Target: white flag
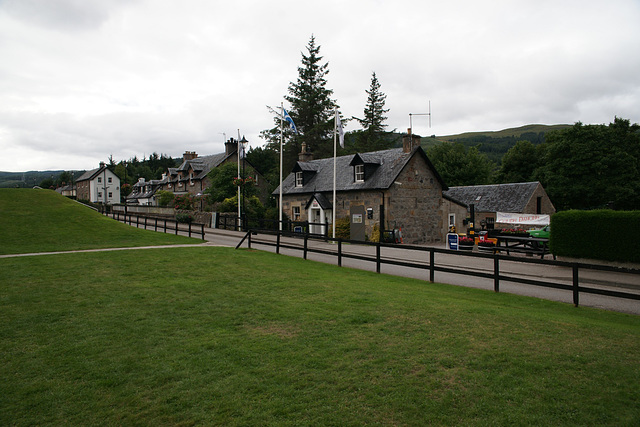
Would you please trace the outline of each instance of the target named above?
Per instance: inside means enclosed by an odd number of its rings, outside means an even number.
[[[336,125],[339,137],[340,145],[343,149],[344,147],[344,134],[341,120],[338,112],[336,109]]]

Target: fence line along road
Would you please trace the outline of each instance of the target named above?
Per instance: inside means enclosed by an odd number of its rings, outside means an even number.
[[[511,256],[450,251],[441,247],[434,247],[343,241],[339,239],[316,240],[305,236],[297,238],[289,233],[254,230],[246,234],[236,247],[244,245],[248,247],[257,246],[271,248],[276,252],[345,266],[427,280],[518,294],[590,306],[636,314],[640,314],[640,270],[574,262],[545,260],[524,256]]]
[[[136,227],[185,235],[195,234],[212,243],[232,247],[259,245],[263,248],[271,248],[277,253],[348,267],[429,281],[516,294],[564,302],[640,315],[640,270],[547,260],[536,260],[521,256],[488,255],[446,250],[442,244],[436,247],[382,244],[364,244],[360,242],[334,242],[330,239],[315,239],[290,233],[286,235],[271,231],[253,231],[249,233],[208,228],[198,223],[194,231],[189,223],[189,228],[179,228],[177,223],[172,227],[164,226],[164,219],[137,217],[135,222],[131,216],[121,217],[116,213],[115,218]],[[260,238],[250,236],[260,232]],[[170,225],[174,220],[168,220]]]

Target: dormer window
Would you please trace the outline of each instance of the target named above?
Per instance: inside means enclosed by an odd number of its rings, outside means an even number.
[[[295,186],[298,187],[302,187],[303,185],[303,172],[300,171],[295,173]]]
[[[364,182],[365,178],[364,165],[362,164],[357,164],[359,165],[355,165],[355,182]]]

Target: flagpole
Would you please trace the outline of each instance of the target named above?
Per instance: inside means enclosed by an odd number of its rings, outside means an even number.
[[[334,107],[334,144],[333,179],[333,194],[332,217],[332,234],[334,240],[336,237],[336,195],[336,170],[337,148],[337,113],[337,107]]]
[[[283,104],[281,101],[280,129],[280,152],[279,183],[280,181],[279,190],[279,230],[282,231],[283,219],[283,165],[283,123],[284,111]]]
[[[238,128],[237,152],[237,166],[238,188],[238,199],[237,197],[238,203],[238,224],[240,227],[240,231],[241,229],[242,224],[241,213],[241,204],[240,199],[241,195],[240,178],[241,180],[240,171],[240,151],[239,147],[240,141],[240,133]]]

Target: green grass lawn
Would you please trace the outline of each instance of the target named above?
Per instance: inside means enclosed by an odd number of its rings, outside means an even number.
[[[343,268],[257,251],[207,247],[190,247],[102,253],[85,253],[0,259],[0,425],[357,425],[639,425],[640,419],[640,321],[638,317],[506,294],[430,283]]]
[[[0,254],[30,253],[102,248],[147,246],[202,242],[201,240],[143,230],[117,222],[60,195],[54,191],[26,189],[0,189]]]

